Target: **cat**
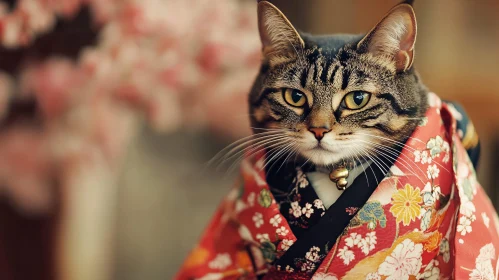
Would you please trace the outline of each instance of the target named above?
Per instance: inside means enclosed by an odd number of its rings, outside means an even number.
[[[417,30],[415,14],[409,0],[397,5],[366,35],[341,35],[315,36],[297,31],[277,7],[265,0],[258,3],[258,22],[263,54],[262,64],[249,95],[249,107],[253,136],[236,142],[230,153],[247,144],[245,158],[241,164],[241,175],[234,188],[223,201],[197,247],[193,250],[176,279],[449,279],[467,279],[487,274],[493,279],[492,260],[497,259],[495,248],[499,247],[499,218],[476,179],[474,168],[478,159],[479,145],[473,126],[459,106],[441,100],[422,83],[413,65]],[[475,217],[481,212],[483,223]]]
[[[249,108],[253,132],[258,143],[267,143],[268,152],[274,151],[267,160],[275,159],[288,153],[289,159],[293,158],[319,166],[333,166],[346,160],[361,161],[376,161],[391,152],[394,157],[414,130],[427,109],[427,91],[413,66],[417,28],[414,11],[410,5],[404,4],[394,7],[366,36],[350,35],[315,36],[297,31],[278,8],[265,0],[258,4],[258,23],[263,49],[262,65],[249,95]],[[289,156],[293,152],[297,157]]]

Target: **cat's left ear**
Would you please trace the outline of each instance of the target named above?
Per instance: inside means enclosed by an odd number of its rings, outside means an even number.
[[[409,69],[412,65],[414,58],[414,47],[416,39],[417,27],[415,14],[413,8],[408,4],[398,4],[358,43],[357,47],[360,52],[369,52],[376,56],[381,56],[390,60],[395,66],[397,72],[403,72]]]
[[[258,23],[263,53],[265,58],[274,63],[278,63],[284,61],[294,58],[298,55],[297,51],[304,47],[304,42],[296,30],[280,10],[275,6],[269,2],[265,1],[258,2]]]

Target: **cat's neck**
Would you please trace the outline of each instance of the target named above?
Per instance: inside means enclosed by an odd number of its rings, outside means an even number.
[[[326,167],[317,167],[315,171],[309,172],[305,172],[308,178],[317,195],[322,201],[326,209],[328,208],[340,197],[343,192],[337,188],[336,183],[332,182],[329,177],[330,168]],[[349,171],[349,174],[347,180],[347,189],[351,185],[356,178],[369,171],[369,166],[371,165],[371,161],[360,163],[356,165]]]

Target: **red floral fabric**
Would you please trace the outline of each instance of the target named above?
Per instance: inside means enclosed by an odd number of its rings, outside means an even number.
[[[404,147],[388,174],[380,183],[365,205],[357,211],[342,235],[336,240],[331,240],[331,248],[312,247],[303,257],[304,265],[300,266],[302,271],[295,271],[290,267],[272,266],[275,259],[286,253],[296,240],[286,219],[282,216],[265,179],[263,154],[246,158],[241,164],[241,178],[223,202],[199,243],[185,262],[175,279],[325,279],[329,280],[344,279],[497,279],[499,270],[499,259],[497,250],[499,243],[499,219],[487,196],[477,181],[474,168],[460,140],[456,127],[457,112],[451,107],[441,102],[435,94],[429,94],[430,107],[424,118]]]

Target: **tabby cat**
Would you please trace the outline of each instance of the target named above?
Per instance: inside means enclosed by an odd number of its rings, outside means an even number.
[[[415,41],[417,31],[415,15],[412,7],[407,4],[396,5],[366,36],[348,35],[315,36],[298,32],[280,11],[269,2],[263,1],[258,4],[258,22],[264,57],[260,71],[252,88],[249,98],[251,121],[255,137],[268,148],[268,161],[283,159],[290,161],[307,162],[319,166],[331,167],[345,161],[368,162],[376,163],[378,158],[390,156],[394,157],[411,134],[427,109],[427,90],[421,82],[413,66]]]
[[[263,50],[263,62],[249,97],[253,136],[236,142],[234,149],[250,144],[241,166],[241,176],[234,188],[224,200],[200,242],[179,274],[179,279],[455,279],[494,278],[492,260],[497,260],[496,250],[499,246],[499,221],[493,208],[477,181],[473,167],[478,160],[479,146],[473,126],[459,106],[441,100],[421,83],[413,66],[417,28],[414,11],[408,0],[396,6],[365,36],[346,35],[314,36],[298,32],[278,9],[266,0],[258,3],[258,21]]]

